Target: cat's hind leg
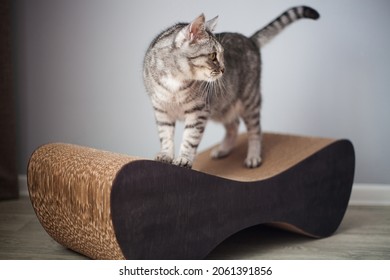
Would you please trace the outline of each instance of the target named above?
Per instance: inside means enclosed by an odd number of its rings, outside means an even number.
[[[248,132],[248,149],[247,156],[244,163],[246,167],[251,168],[259,167],[262,161],[261,156],[261,134],[259,133],[254,133]]]
[[[239,119],[238,118],[229,123],[224,125],[226,130],[225,138],[223,139],[222,143],[215,148],[211,151],[211,157],[215,159],[223,158],[229,155],[233,148],[234,148],[238,134],[239,123]]]
[[[259,110],[255,110],[255,112],[250,115],[243,116],[244,121],[247,128],[248,134],[248,145],[247,156],[244,163],[246,167],[251,168],[255,168],[260,166],[262,160],[261,157],[261,148],[262,134],[260,122],[260,114]]]

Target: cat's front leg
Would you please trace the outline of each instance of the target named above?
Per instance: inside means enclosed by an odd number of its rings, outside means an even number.
[[[155,156],[155,160],[162,162],[168,163],[172,163],[174,159],[174,138],[175,124],[175,120],[168,115],[164,110],[154,107],[155,111],[156,121],[160,142],[161,148],[159,153]]]
[[[183,138],[182,143],[180,149],[180,153],[178,157],[173,161],[174,164],[182,167],[191,168],[195,158],[197,150],[203,135],[207,121],[208,115],[203,113],[198,115],[193,115],[186,117]]]

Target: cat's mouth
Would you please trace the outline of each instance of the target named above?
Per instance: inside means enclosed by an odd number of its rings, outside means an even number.
[[[210,76],[209,74],[209,79],[214,80],[216,80],[222,77],[222,76],[225,71],[225,70],[226,69],[222,68],[219,70],[215,70],[211,71]]]

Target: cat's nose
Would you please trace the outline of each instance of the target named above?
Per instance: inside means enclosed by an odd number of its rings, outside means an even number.
[[[225,72],[225,68],[221,68],[220,70],[222,74]]]

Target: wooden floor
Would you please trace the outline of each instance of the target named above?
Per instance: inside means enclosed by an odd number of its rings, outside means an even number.
[[[207,258],[212,259],[345,259],[390,259],[390,207],[365,207],[350,206],[339,229],[333,236],[323,239],[314,239],[284,231],[263,226],[258,226],[247,229],[231,237],[216,248]],[[36,217],[28,198],[24,197],[18,200],[0,202],[0,259],[85,259],[87,258],[63,247],[50,238],[43,229]]]

